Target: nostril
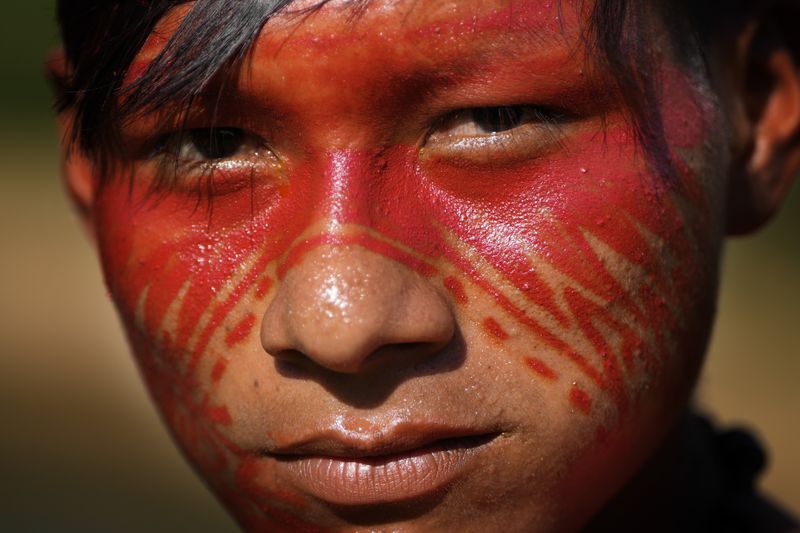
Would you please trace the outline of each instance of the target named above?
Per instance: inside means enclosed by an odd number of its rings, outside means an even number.
[[[377,368],[414,365],[426,360],[429,356],[444,349],[448,343],[437,343],[436,342],[408,342],[390,343],[377,345],[368,351],[368,356],[356,354],[343,354],[334,361],[318,354],[308,353],[298,349],[283,349],[270,354],[275,358],[276,367],[282,374],[292,377],[304,377],[315,368],[323,368],[338,373],[369,372]]]
[[[287,349],[285,350],[279,350],[273,354],[275,367],[278,372],[285,377],[300,379],[308,377],[310,368],[316,365],[306,357],[301,351],[293,349]]]
[[[415,351],[428,348],[430,347],[431,343],[423,342],[407,342],[403,343],[397,343],[392,346],[398,350],[405,351]]]
[[[270,353],[274,358],[282,361],[291,362],[298,362],[302,360],[306,357],[300,350],[294,349],[281,349],[283,350],[278,350],[274,353]]]
[[[425,342],[403,342],[401,343],[389,344],[382,347],[377,351],[389,354],[415,354],[426,355],[444,348],[447,343]]]

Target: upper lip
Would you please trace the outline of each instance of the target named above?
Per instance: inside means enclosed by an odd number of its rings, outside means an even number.
[[[467,439],[484,437],[488,438],[498,435],[500,431],[485,430],[432,423],[411,423],[396,424],[378,431],[366,432],[347,431],[340,427],[332,427],[305,435],[286,444],[277,445],[263,451],[268,455],[290,458],[300,458],[304,456],[321,456],[353,459],[393,455],[406,453],[450,440],[454,446],[458,444],[458,439]]]

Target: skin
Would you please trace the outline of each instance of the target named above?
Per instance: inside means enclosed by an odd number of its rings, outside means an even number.
[[[190,160],[153,195],[162,157],[148,148],[173,127],[147,115],[124,128],[134,179],[121,174],[100,187],[90,162],[78,155],[67,161],[66,180],[97,242],[106,279],[153,398],[185,454],[245,528],[271,531],[384,529],[410,531],[569,531],[583,526],[638,472],[684,413],[711,328],[721,242],[732,219],[755,226],[778,206],[795,167],[799,93],[792,61],[769,55],[775,82],[755,114],[735,81],[750,59],[748,41],[738,32],[714,56],[732,67],[707,78],[674,58],[664,30],[652,36],[663,45],[655,62],[664,88],[656,102],[669,152],[655,165],[635,143],[627,108],[580,39],[585,13],[542,0],[486,2],[373,2],[358,15],[336,1],[308,16],[280,15],[268,23],[216,114],[218,125],[249,131],[241,149],[209,173]],[[444,490],[415,500],[354,506],[330,504],[283,480],[270,453],[317,428],[369,436],[402,423],[444,423],[497,435],[468,470]],[[530,114],[511,132],[493,134],[477,130],[468,109],[522,104],[560,112],[550,121]],[[175,11],[136,57],[129,81],[156,55],[184,12]],[[188,115],[188,128],[209,127],[212,105],[200,105]]]

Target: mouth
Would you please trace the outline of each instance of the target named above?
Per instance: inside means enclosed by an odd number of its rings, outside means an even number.
[[[389,437],[358,439],[332,433],[268,452],[263,455],[274,459],[280,477],[301,491],[331,504],[342,505],[367,505],[402,501],[438,493],[475,467],[480,456],[485,454],[501,432],[478,433],[455,430],[405,427],[402,432],[393,432]]]

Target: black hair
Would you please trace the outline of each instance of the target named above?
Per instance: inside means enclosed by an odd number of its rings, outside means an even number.
[[[80,150],[95,157],[103,167],[118,154],[118,131],[120,125],[142,113],[158,110],[167,103],[177,103],[176,109],[185,108],[216,78],[236,69],[270,17],[291,4],[292,0],[207,0],[194,3],[169,41],[145,72],[132,84],[123,88],[123,81],[131,63],[160,20],[172,9],[188,0],[113,0],[105,2],[86,0],[58,0],[58,17],[69,74],[54,82],[58,90],[57,108],[59,112],[69,109],[73,114],[72,140]],[[642,7],[649,3],[623,0],[596,0],[585,36],[587,45],[596,48],[598,61],[603,62],[630,109],[638,142],[661,169],[671,166],[656,106],[646,105],[658,91],[658,82],[647,67],[653,64],[648,39],[642,37],[646,30]],[[707,8],[720,0],[666,2],[665,14],[682,11],[676,4],[694,5],[692,17],[672,16],[681,32],[691,36],[688,47],[696,49],[694,37],[707,33],[715,11]],[[321,0],[298,14],[320,8],[330,0]],[[356,11],[370,0],[351,0]],[[683,23],[687,19],[694,21],[692,28]]]

